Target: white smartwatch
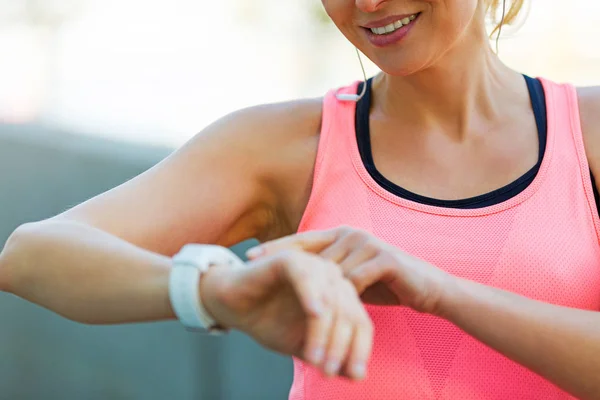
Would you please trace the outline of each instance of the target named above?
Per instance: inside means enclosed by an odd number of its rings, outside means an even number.
[[[209,315],[202,303],[199,284],[201,275],[214,265],[231,265],[244,266],[244,262],[230,250],[221,246],[209,245],[190,244],[183,247],[179,253],[173,257],[173,265],[170,273],[169,290],[170,302],[177,317],[187,330],[212,334],[216,335],[223,334],[224,330],[220,329],[213,318]]]

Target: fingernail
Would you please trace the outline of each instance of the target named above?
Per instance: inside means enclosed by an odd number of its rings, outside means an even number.
[[[319,364],[322,362],[324,355],[324,349],[322,348],[317,348],[312,351],[312,352],[310,361],[314,364]]]
[[[366,369],[364,364],[362,363],[355,363],[352,367],[352,373],[355,379],[364,379]]]
[[[340,363],[336,360],[329,360],[326,364],[325,368],[325,372],[328,376],[332,376],[337,374],[339,370],[340,366]]]
[[[255,258],[261,256],[264,252],[263,248],[260,246],[256,246],[247,250],[246,255],[249,258]]]

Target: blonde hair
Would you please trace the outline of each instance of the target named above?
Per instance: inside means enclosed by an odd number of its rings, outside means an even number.
[[[491,20],[494,27],[491,33],[491,37],[500,32],[503,26],[513,24],[517,19],[521,10],[522,11],[525,0],[486,0],[487,13]]]

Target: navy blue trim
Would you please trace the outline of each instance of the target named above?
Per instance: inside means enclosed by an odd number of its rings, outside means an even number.
[[[590,177],[593,190],[594,197],[597,211],[597,212],[600,217],[600,195],[592,172],[590,169]]]
[[[538,161],[536,165],[519,178],[506,186],[485,194],[465,199],[455,200],[442,200],[424,196],[408,191],[385,178],[377,169],[373,160],[370,136],[369,116],[371,104],[372,84],[372,78],[366,81],[367,87],[365,95],[357,104],[355,122],[356,136],[360,154],[366,169],[373,179],[384,189],[396,195],[412,201],[432,206],[463,209],[472,209],[486,207],[501,203],[517,195],[527,188],[534,180],[540,168],[546,148],[547,130],[547,117],[545,93],[540,81],[524,75],[528,88],[538,131],[539,151]],[[361,92],[364,83],[360,83],[357,92]]]

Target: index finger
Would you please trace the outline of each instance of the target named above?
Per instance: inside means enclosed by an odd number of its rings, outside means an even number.
[[[246,254],[249,259],[255,259],[264,256],[271,255],[283,250],[300,250],[312,253],[319,253],[328,247],[337,240],[338,235],[336,230],[325,230],[323,231],[315,231],[305,232],[270,241],[255,247],[248,250]]]

